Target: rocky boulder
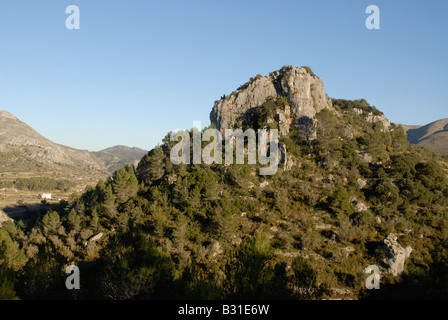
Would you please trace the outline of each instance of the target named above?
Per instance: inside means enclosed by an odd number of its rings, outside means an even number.
[[[102,238],[104,234],[101,232],[97,234],[96,234],[91,237],[85,242],[84,241],[84,246],[87,247],[89,243],[93,243],[96,242]]]
[[[394,234],[390,234],[383,242],[379,247],[379,249],[385,252],[387,256],[385,260],[383,261],[387,266],[390,273],[395,276],[400,276],[404,269],[404,265],[406,260],[410,255],[413,250],[410,246],[404,248],[398,243],[397,238]]]

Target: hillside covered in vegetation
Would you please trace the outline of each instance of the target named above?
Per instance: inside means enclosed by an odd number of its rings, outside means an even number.
[[[402,127],[389,123],[381,112],[364,100],[328,99],[319,92],[320,80],[309,69],[286,67],[274,75],[255,78],[230,95],[215,103],[213,115],[221,124],[255,128],[279,128],[282,160],[277,173],[271,176],[258,176],[259,165],[217,164],[173,165],[169,154],[175,144],[168,136],[142,159],[137,167],[123,166],[109,178],[68,201],[62,201],[43,214],[17,223],[5,221],[0,230],[0,298],[42,299],[279,299],[448,298],[448,277],[448,191],[447,164],[439,155],[421,147],[411,146]],[[224,113],[229,104],[239,105],[242,92],[250,97],[258,82],[267,88],[272,80],[272,94],[259,101],[260,95],[246,99],[254,105],[234,117]],[[305,115],[313,122],[300,121],[302,92],[288,85],[289,77],[294,73],[319,89],[310,89],[305,101],[313,110]],[[73,263],[81,269],[81,290],[67,290],[65,268]],[[367,290],[365,268],[375,264],[381,269],[381,290]],[[403,257],[403,270],[396,266],[397,256],[387,247],[396,238],[395,249],[409,253]],[[317,108],[320,100],[325,107]]]

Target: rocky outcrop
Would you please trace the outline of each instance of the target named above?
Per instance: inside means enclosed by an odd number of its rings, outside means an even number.
[[[331,99],[327,98],[322,79],[316,76],[306,67],[298,68],[289,66],[273,72],[264,77],[258,76],[229,95],[215,102],[213,109],[210,115],[211,122],[224,134],[225,129],[232,129],[247,117],[251,116],[251,112],[255,108],[262,105],[268,97],[273,97],[277,98],[283,96],[287,98],[289,105],[282,109],[276,110],[276,120],[279,124],[280,134],[284,135],[288,133],[291,126],[295,126],[307,139],[312,140],[316,139],[316,114],[323,109],[332,107]]]
[[[86,248],[89,244],[90,243],[94,243],[101,239],[102,238],[104,234],[101,232],[92,236],[86,241],[85,240],[84,245]]]
[[[361,160],[367,163],[371,163],[373,162],[373,158],[371,154],[367,152],[360,150],[356,150],[356,153],[360,156]]]
[[[387,266],[390,273],[395,276],[400,276],[404,269],[404,265],[406,260],[410,255],[413,250],[410,246],[404,248],[398,243],[397,238],[394,234],[390,234],[384,241],[380,246],[379,249],[385,252],[387,256],[385,260],[383,261]]]
[[[284,110],[278,110],[277,115],[279,126],[279,131],[280,135],[284,136],[288,134],[290,129],[291,119],[291,110],[290,106],[286,106]]]
[[[222,254],[224,251],[221,246],[219,242],[217,241],[213,243],[208,249],[209,252],[208,253],[209,258],[213,258],[217,256]]]
[[[360,178],[358,178],[357,181],[357,183],[360,189],[364,189],[362,188],[366,187],[367,183],[366,181]]]
[[[263,181],[263,182],[259,184],[259,187],[262,189],[268,186],[269,186],[270,182],[268,181]]]
[[[391,122],[383,115],[385,114],[375,114],[372,112],[367,112],[361,109],[355,108],[354,107],[354,112],[363,117],[365,121],[372,124],[376,123],[380,123],[382,127],[381,128],[381,132],[385,132],[389,131],[391,127]]]
[[[360,201],[356,201],[355,206],[356,212],[358,213],[365,212],[369,210],[369,206],[368,206],[364,203]]]
[[[279,160],[282,165],[283,163],[283,169],[286,171],[290,171],[294,165],[295,163],[295,162],[292,157],[288,155],[287,149],[285,144],[281,143],[279,147],[280,158]]]

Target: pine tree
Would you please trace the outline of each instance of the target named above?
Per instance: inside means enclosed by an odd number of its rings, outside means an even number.
[[[99,217],[97,211],[94,209],[92,212],[92,216],[90,222],[90,226],[94,231],[98,231],[97,230],[99,226]]]
[[[348,215],[349,215],[354,212],[353,211],[350,201],[350,197],[348,192],[346,188],[342,186],[338,187],[333,196],[330,200],[330,209],[337,213],[344,213]]]
[[[137,170],[138,179],[143,182],[147,184],[151,184],[156,181],[162,178],[165,173],[165,165],[164,161],[166,157],[161,146],[157,146],[145,156],[139,164]]]
[[[18,299],[14,290],[14,286],[15,282],[14,274],[8,265],[8,260],[5,253],[6,251],[6,246],[2,243],[0,243],[0,300],[16,300]]]
[[[112,218],[116,216],[116,208],[115,204],[116,198],[113,192],[112,185],[110,184],[109,183],[105,189],[105,192],[103,196],[102,205],[101,207],[102,209],[101,213],[105,215],[110,218]]]
[[[184,208],[188,200],[189,194],[189,184],[187,180],[187,179],[179,177],[175,183],[174,185],[173,192],[173,203],[177,204],[180,208]]]
[[[112,183],[112,187],[118,203],[122,203],[126,202],[130,198],[136,195],[139,187],[137,177],[136,179],[135,173],[133,167],[127,165],[115,172]]]
[[[78,233],[80,229],[82,220],[80,216],[78,214],[75,209],[71,209],[70,213],[67,216],[67,222],[69,229],[75,231],[73,232]]]
[[[60,218],[57,212],[55,211],[51,211],[51,212],[45,215],[42,219],[42,229],[44,233],[45,237],[53,234],[61,234],[61,235],[65,234],[65,231],[60,220]]]

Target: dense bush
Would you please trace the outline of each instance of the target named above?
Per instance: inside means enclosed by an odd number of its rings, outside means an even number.
[[[36,191],[48,191],[55,190],[66,191],[75,185],[72,181],[57,179],[59,180],[43,177],[33,177],[29,178],[19,178],[12,181],[0,181],[0,188],[15,188],[19,190]]]

